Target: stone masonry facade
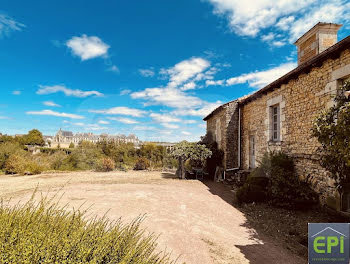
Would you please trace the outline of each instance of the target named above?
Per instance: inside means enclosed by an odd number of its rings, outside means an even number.
[[[255,136],[255,155],[258,162],[266,151],[282,150],[294,158],[296,165],[296,169],[299,177],[310,182],[312,186],[324,199],[330,195],[335,195],[333,181],[328,177],[328,173],[319,165],[319,158],[317,154],[317,148],[320,146],[316,138],[312,138],[311,131],[315,118],[321,111],[331,106],[333,101],[332,96],[336,91],[337,87],[341,84],[342,80],[350,75],[350,52],[348,48],[338,58],[325,61],[321,67],[313,68],[309,73],[300,75],[297,79],[293,79],[267,94],[242,106],[242,165],[243,169],[250,169],[250,140],[251,136]],[[276,142],[270,140],[269,133],[270,127],[266,113],[270,102],[280,104],[280,126],[281,140]]]
[[[350,192],[339,194],[328,172],[320,166],[320,157],[318,153],[319,143],[316,138],[312,136],[312,129],[315,119],[321,112],[334,104],[333,98],[345,80],[350,80],[350,36],[335,44],[337,38],[336,32],[342,25],[326,23],[318,23],[295,43],[298,47],[298,53],[299,66],[270,84],[252,94],[225,104],[216,109],[204,119],[207,123],[207,131],[212,133],[219,146],[225,153],[223,168],[226,170],[239,167],[240,170],[250,170],[258,166],[261,159],[266,152],[275,151],[283,151],[294,159],[297,174],[300,179],[309,183],[312,188],[320,195],[321,203],[329,203],[329,199],[335,201],[332,207],[338,210],[345,210],[350,211],[350,204],[343,199],[350,199]],[[306,56],[307,47],[316,47],[315,52]],[[346,209],[343,204],[347,204]]]
[[[218,144],[218,148],[224,151],[224,158],[222,166],[226,170],[232,168],[236,168],[239,166],[238,161],[238,128],[239,118],[238,101],[232,101],[220,107],[216,111],[216,113],[207,119],[207,133],[209,132],[213,137],[213,138]]]

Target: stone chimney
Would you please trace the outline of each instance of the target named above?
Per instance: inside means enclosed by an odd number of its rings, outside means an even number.
[[[337,43],[337,33],[341,26],[343,25],[339,24],[329,23],[325,23],[319,22],[312,28],[302,36],[294,43],[298,49],[298,65],[299,65],[309,60],[320,53]]]

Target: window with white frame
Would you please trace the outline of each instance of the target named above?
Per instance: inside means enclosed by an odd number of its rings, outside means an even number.
[[[273,105],[275,106],[271,106],[271,141],[280,141],[280,109],[279,105]]]

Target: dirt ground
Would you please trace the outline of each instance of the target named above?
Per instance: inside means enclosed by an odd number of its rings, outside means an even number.
[[[247,217],[232,205],[232,197],[229,192],[222,192],[222,186],[212,182],[204,182],[193,180],[177,180],[173,174],[165,172],[139,172],[131,171],[127,172],[97,173],[93,172],[57,173],[44,174],[36,176],[0,176],[0,198],[11,199],[11,203],[24,202],[28,200],[37,186],[40,192],[53,194],[60,190],[63,195],[59,203],[67,204],[71,207],[77,208],[81,206],[84,208],[91,207],[89,212],[102,216],[106,213],[111,220],[121,218],[125,221],[130,221],[141,215],[146,214],[146,218],[143,223],[144,228],[159,235],[159,249],[170,252],[174,258],[180,255],[178,263],[197,264],[215,263],[220,264],[238,264],[242,263],[265,264],[276,263],[293,264],[305,263],[305,261],[284,247],[280,243],[263,234],[259,234],[247,224]]]

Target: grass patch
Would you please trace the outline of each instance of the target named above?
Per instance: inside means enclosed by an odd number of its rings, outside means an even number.
[[[65,207],[61,207],[51,199],[44,198],[38,203],[34,203],[34,195],[25,205],[10,206],[2,201],[0,205],[0,263],[107,263],[160,264],[174,263],[166,253],[156,252],[157,238],[153,234],[149,235],[139,227],[144,217],[140,217],[128,224],[123,224],[121,220],[112,222],[105,217],[101,218],[88,219],[85,211],[70,211]]]

